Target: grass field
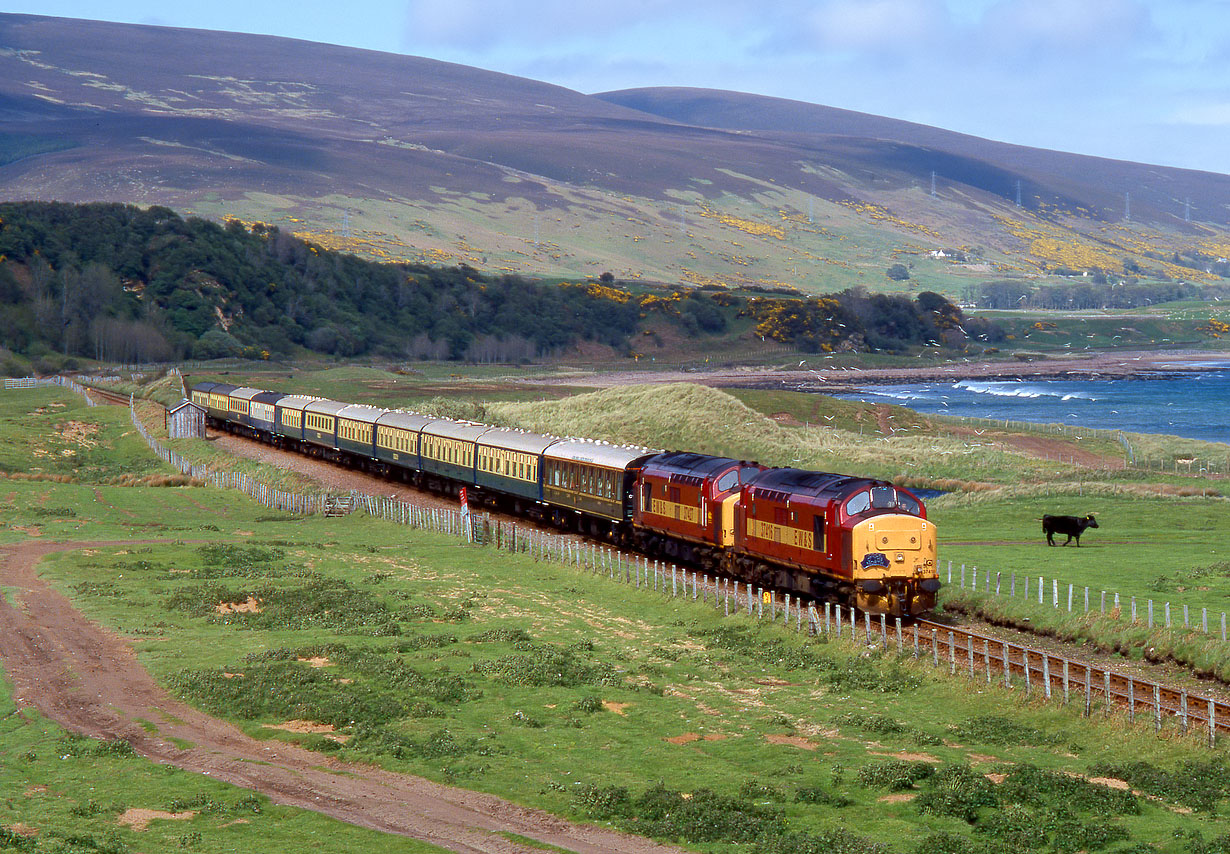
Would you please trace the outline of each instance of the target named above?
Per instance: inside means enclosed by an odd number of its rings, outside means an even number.
[[[178,542],[60,554],[45,563],[44,573],[95,620],[132,637],[141,660],[172,691],[260,737],[293,739],[320,750],[495,793],[566,815],[611,823],[708,851],[973,852],[1110,850],[1217,851],[1187,834],[1230,845],[1230,826],[1216,813],[1230,795],[1230,763],[1172,731],[1161,739],[1119,717],[1082,719],[1077,712],[965,679],[861,646],[806,641],[791,631],[577,571],[358,516],[289,520],[235,496],[201,488],[165,489],[9,480],[5,500],[14,515],[3,535],[78,538],[161,536]],[[89,755],[95,794],[67,794],[54,802],[58,810],[86,802],[95,838],[113,829],[115,806],[143,806],[115,764],[145,772],[142,760]],[[155,823],[152,830],[206,851],[234,844],[226,808],[183,824]],[[21,725],[0,735],[11,792],[45,785],[21,764],[34,738],[59,738]],[[15,796],[5,803],[2,824],[38,827],[42,846],[63,823]],[[991,501],[963,519],[992,545],[1020,519],[995,520],[1012,503]],[[1071,775],[1122,777],[1151,797],[1129,795]],[[22,403],[0,419],[0,436],[29,428]],[[940,505],[936,517],[948,542],[964,508]],[[278,728],[290,719],[308,719],[333,730],[299,735]],[[380,837],[357,835],[346,850],[389,850]],[[221,614],[219,605],[252,600],[259,611]],[[1179,507],[1196,527],[1221,517],[1192,513],[1195,502]],[[145,838],[117,829],[122,844],[148,851]],[[219,804],[238,804],[236,795],[210,794]],[[153,808],[174,804],[165,787]]]
[[[442,850],[432,846],[351,826],[309,811],[275,805],[260,795],[173,767],[157,765],[134,755],[126,742],[99,741],[68,733],[30,709],[17,709],[6,681],[0,678],[0,802],[0,850],[70,854],[169,851],[223,852],[238,851],[275,854],[291,851],[347,852],[382,851],[422,854]],[[143,818],[149,821],[144,829],[132,827]]]

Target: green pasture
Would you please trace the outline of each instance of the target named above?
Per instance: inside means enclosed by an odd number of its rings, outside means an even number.
[[[1003,575],[1033,575],[1032,590],[1038,575],[1083,587],[1121,592],[1123,598],[1151,599],[1219,611],[1230,610],[1230,547],[1217,534],[1230,528],[1230,503],[1223,499],[1129,496],[1072,492],[976,502],[942,499],[931,501],[929,511],[939,530],[943,567],[950,560]],[[1066,536],[1056,536],[1056,547],[1047,546],[1040,519],[1045,514],[1082,516],[1094,512],[1099,528],[1085,531],[1078,550],[1075,542],[1063,548]]]
[[[32,389],[0,391],[0,472],[67,478],[98,482],[123,476],[134,477],[171,473],[171,469],[149,453],[148,448],[132,425],[126,408],[110,406],[88,407],[82,397],[60,387],[40,387]]]
[[[246,367],[229,371],[203,370],[185,377],[189,386],[202,381],[221,382],[392,408],[416,409],[444,398],[471,401],[528,400],[551,399],[576,392],[575,388],[552,386],[518,387],[515,382],[518,378],[548,375],[556,371],[538,366],[464,366],[445,363],[409,363],[396,369],[361,366],[281,366],[273,368]]]
[[[1230,646],[1220,641],[1221,613],[1230,611],[1230,555],[1216,534],[1230,526],[1230,506],[1224,498],[1168,497],[1117,494],[1096,490],[1081,493],[1058,490],[1048,495],[1035,492],[1010,499],[965,500],[955,495],[932,501],[928,507],[940,533],[941,577],[946,580],[949,561],[953,563],[953,584],[940,595],[944,607],[973,612],[997,622],[1021,626],[1094,645],[1130,657],[1180,661],[1200,674],[1230,681]],[[1056,536],[1056,547],[1047,546],[1041,527],[1042,513],[1082,516],[1094,512],[1100,528],[1086,530],[1080,545],[1063,546],[1067,536]],[[974,566],[978,568],[980,592],[959,588],[962,564],[972,586]],[[985,594],[987,573],[998,575],[1002,595]],[[1054,580],[1059,580],[1060,609],[1053,607]],[[1038,602],[1038,577],[1044,578],[1043,604]],[[1068,584],[1073,586],[1072,613],[1067,612]],[[1132,598],[1136,599],[1137,623],[1130,623]],[[1165,604],[1170,603],[1171,627],[1165,625]],[[1203,610],[1208,612],[1208,634],[1202,631]],[[1085,587],[1089,588],[1090,614],[1085,613]],[[1149,600],[1153,602],[1153,627],[1148,626]],[[1013,573],[1016,577],[1016,597],[1010,597]],[[1114,613],[1115,593],[1119,594],[1120,610]],[[1103,590],[1109,616],[1102,615]],[[1189,624],[1183,625],[1186,605]]]
[[[295,739],[314,749],[501,795],[572,817],[604,820],[710,851],[734,851],[748,826],[763,850],[876,851],[873,839],[897,852],[934,850],[909,842],[933,834],[993,843],[1004,821],[1062,821],[1086,836],[1171,844],[1174,832],[1196,828],[1213,837],[1230,830],[1206,808],[1192,819],[1166,807],[1195,800],[1190,793],[1110,804],[1096,786],[1077,807],[1000,793],[982,782],[984,773],[1008,773],[1058,786],[1065,772],[1088,773],[1131,757],[1156,770],[1212,761],[1210,780],[1221,780],[1222,756],[1177,735],[1158,740],[1147,727],[1126,728],[1120,717],[1083,719],[1075,711],[1003,691],[914,662],[847,642],[806,641],[792,629],[724,615],[708,603],[658,593],[571,568],[355,516],[341,519],[254,523],[254,536],[215,545],[117,546],[52,556],[42,571],[94,619],[137,640],[138,655],[161,683],[209,712],[234,720],[256,737]],[[287,733],[276,726],[293,717],[331,725],[346,741]],[[220,613],[219,604],[259,602],[259,613]],[[692,811],[690,821],[662,819],[662,804]],[[933,813],[911,800],[882,800],[894,791],[912,794]],[[1230,765],[1224,789],[1204,796],[1218,802],[1230,793]],[[847,848],[801,847],[840,838]],[[723,815],[720,832],[704,829]],[[954,808],[947,786],[959,788]]]
[[[990,310],[972,312],[993,320],[1005,329],[1008,339],[995,345],[1003,352],[1025,351],[1076,356],[1119,348],[1153,350],[1205,349],[1216,351],[1225,350],[1225,341],[1200,330],[1212,318],[1225,321],[1230,317],[1230,307],[1220,302],[1200,302],[1184,301],[1132,309],[1085,310],[1072,312],[1049,310],[1006,311]]]
[[[289,851],[346,852],[360,851],[421,852],[440,851],[433,846],[348,825],[306,810],[272,804],[267,798],[205,776],[150,762],[135,755],[125,742],[99,741],[69,733],[31,709],[18,709],[6,679],[0,678],[0,803],[0,851],[122,854],[145,851],[248,852],[279,854]],[[117,821],[129,809],[152,810],[171,814],[196,813],[180,819],[155,818],[144,831],[137,831]]]

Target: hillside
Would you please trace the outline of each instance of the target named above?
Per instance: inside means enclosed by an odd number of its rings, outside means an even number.
[[[819,299],[733,295],[725,291],[631,289],[617,282],[544,283],[510,275],[485,275],[469,267],[372,261],[307,242],[273,226],[228,221],[225,226],[156,206],[144,210],[128,204],[0,203],[0,354],[4,370],[18,375],[27,369],[6,351],[29,357],[39,373],[76,369],[66,360],[79,356],[112,362],[144,362],[186,358],[281,358],[309,351],[338,357],[375,356],[392,359],[464,359],[474,362],[523,362],[574,348],[610,358],[661,347],[671,339],[716,353],[743,335],[754,348],[769,339],[815,352],[878,350],[905,352],[928,346],[963,352],[1004,335],[994,323],[965,318],[959,308],[931,291],[912,298],[849,291]]]
[[[0,14],[0,191],[3,197],[158,204],[208,217],[265,221],[318,242],[384,259],[466,263],[481,270],[574,276],[610,271],[621,278],[690,283],[789,285],[820,293],[858,285],[887,290],[932,289],[952,294],[973,280],[1068,270],[1211,281],[1205,260],[1230,255],[1224,208],[1230,177],[1022,148],[889,119],[737,93],[645,90],[590,96],[536,81],[425,59],[269,37]],[[895,262],[910,268],[910,280],[889,281],[884,271]],[[1123,222],[1125,193],[1132,197],[1132,222]]]

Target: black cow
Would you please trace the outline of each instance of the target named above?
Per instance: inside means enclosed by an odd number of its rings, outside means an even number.
[[[1067,535],[1068,539],[1063,545],[1070,544],[1075,537],[1078,548],[1081,534],[1088,528],[1099,528],[1093,514],[1089,514],[1085,517],[1043,515],[1042,520],[1043,529],[1049,546],[1054,546],[1053,535],[1058,534]]]

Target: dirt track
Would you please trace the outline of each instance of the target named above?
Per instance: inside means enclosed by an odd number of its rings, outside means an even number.
[[[0,652],[19,706],[32,706],[65,728],[99,738],[126,738],[138,753],[157,762],[170,764],[266,794],[278,803],[310,809],[358,826],[412,837],[459,852],[541,852],[496,834],[507,831],[571,851],[599,854],[606,852],[674,852],[680,850],[601,828],[574,824],[540,811],[521,807],[493,796],[442,786],[418,777],[391,773],[366,765],[343,762],[286,743],[254,740],[234,726],[210,717],[170,697],[141,666],[131,648],[116,635],[87,620],[71,603],[36,575],[38,559],[52,552],[130,543],[53,543],[31,541],[0,548],[0,584],[13,588],[16,607],[0,596]],[[151,734],[135,722],[139,719],[156,722],[159,732]],[[177,748],[171,739],[192,744],[188,749]]]

